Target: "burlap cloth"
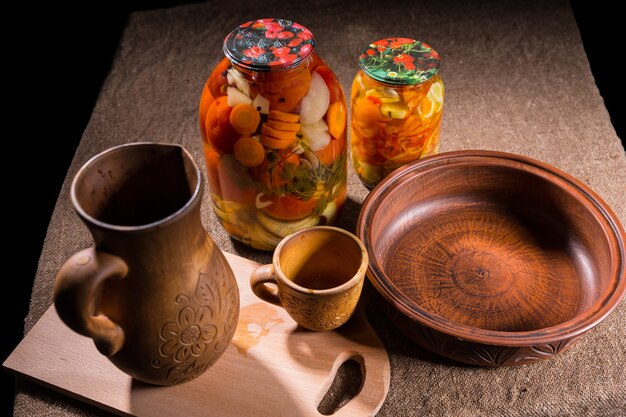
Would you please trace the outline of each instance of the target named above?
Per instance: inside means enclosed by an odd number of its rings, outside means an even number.
[[[489,149],[519,153],[547,162],[581,179],[604,198],[626,224],[626,157],[595,84],[568,1],[528,1],[418,2],[402,4],[397,1],[336,2],[320,0],[315,3],[272,1],[251,2],[225,1],[134,13],[127,24],[117,55],[72,163],[52,217],[39,264],[25,330],[29,331],[51,304],[52,281],[59,267],[71,254],[91,244],[90,235],[73,212],[68,195],[71,178],[87,159],[110,146],[136,141],[180,142],[203,164],[197,120],[197,103],[205,80],[222,55],[222,38],[238,24],[254,18],[275,16],[293,19],[311,28],[318,42],[317,52],[331,65],[348,93],[357,68],[356,58],[370,41],[391,36],[409,36],[429,42],[442,56],[441,74],[447,89],[440,150]],[[493,369],[459,366],[446,362],[411,344],[378,313],[375,302],[367,306],[370,320],[388,349],[392,370],[389,394],[379,416],[570,416],[626,416],[626,302],[568,351],[548,361],[527,366]],[[15,416],[50,416],[91,415],[100,411],[31,384],[20,383],[15,406]],[[229,239],[209,209],[205,193],[203,223],[222,250],[266,263],[270,254],[253,251]],[[368,193],[350,171],[348,205],[339,225],[352,231],[362,202]],[[369,286],[366,302],[374,296]],[[272,415],[268,410],[259,410],[259,415]]]

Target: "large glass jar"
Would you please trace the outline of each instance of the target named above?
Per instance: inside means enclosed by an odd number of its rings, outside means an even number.
[[[354,169],[363,183],[371,188],[398,167],[422,157],[437,153],[439,145],[439,136],[443,106],[444,88],[438,72],[440,59],[436,51],[424,43],[408,38],[386,38],[370,44],[359,57],[360,70],[354,79],[351,92],[351,153]]]
[[[199,118],[213,207],[224,228],[232,237],[258,249],[273,250],[282,238],[300,229],[321,224],[332,224],[340,212],[346,198],[347,162],[346,122],[347,114],[345,97],[340,84],[333,72],[313,51],[315,41],[310,31],[297,23],[280,19],[259,19],[241,25],[230,33],[224,41],[224,57],[213,70],[204,87],[199,106]]]

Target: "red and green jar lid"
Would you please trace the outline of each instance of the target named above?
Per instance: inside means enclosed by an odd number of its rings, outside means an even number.
[[[265,18],[247,22],[237,27],[225,38],[223,47],[225,56],[234,63],[249,69],[257,71],[267,71],[284,68],[291,68],[296,66],[310,55],[315,45],[315,41],[311,32],[305,27],[295,22],[289,20],[273,18]]]
[[[440,65],[440,55],[427,44],[410,38],[386,38],[371,43],[359,57],[359,64],[364,73],[378,81],[390,84],[401,85],[414,85],[426,81],[437,73]]]

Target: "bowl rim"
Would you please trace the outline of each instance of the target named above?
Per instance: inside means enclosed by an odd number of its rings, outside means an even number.
[[[421,324],[459,339],[486,344],[502,346],[528,346],[551,343],[573,338],[583,334],[606,318],[620,302],[626,292],[625,232],[618,218],[601,197],[576,178],[546,163],[524,156],[505,152],[485,150],[462,150],[442,153],[412,162],[394,171],[376,186],[364,201],[357,223],[357,236],[364,242],[369,254],[368,278],[385,300],[407,317]],[[388,194],[407,181],[426,172],[452,166],[472,164],[509,167],[532,173],[560,186],[568,193],[582,197],[579,201],[590,211],[601,226],[610,248],[611,264],[611,273],[608,286],[597,298],[593,305],[569,320],[549,327],[527,331],[512,332],[488,330],[457,323],[419,307],[397,289],[386,274],[371,248],[371,226],[372,215]]]

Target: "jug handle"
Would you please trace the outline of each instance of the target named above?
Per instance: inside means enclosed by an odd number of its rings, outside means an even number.
[[[92,338],[97,348],[103,355],[110,356],[119,351],[124,343],[124,331],[120,326],[103,314],[96,311],[96,302],[100,285],[105,279],[122,279],[128,274],[128,266],[124,260],[117,256],[90,247],[77,253],[67,260],[56,275],[53,293],[55,306],[58,314],[65,324],[77,333]]]

